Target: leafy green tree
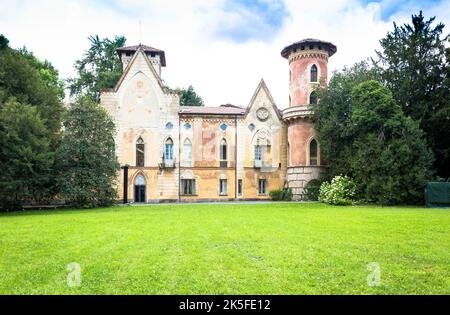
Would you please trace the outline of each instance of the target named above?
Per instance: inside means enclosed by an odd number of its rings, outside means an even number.
[[[0,34],[0,49],[3,49],[8,47],[9,41],[3,34]]]
[[[61,101],[63,101],[65,95],[64,88],[64,81],[59,78],[59,72],[50,62],[46,60],[42,61],[35,57],[32,52],[28,51],[26,47],[21,48],[17,51],[24,56],[29,62],[38,72],[40,78],[50,89],[54,89],[58,92],[58,96]]]
[[[433,159],[432,153],[427,149],[426,140],[417,123],[409,117],[405,116],[401,108],[394,100],[391,92],[379,82],[374,80],[364,80],[364,78],[377,77],[376,71],[367,67],[367,63],[359,63],[353,67],[337,73],[333,76],[327,89],[321,93],[321,101],[315,112],[315,125],[318,130],[322,153],[329,166],[329,177],[344,175],[352,177],[357,185],[358,198],[363,200],[382,204],[415,203],[421,203],[423,196],[423,183],[432,176],[430,170]]]
[[[367,61],[362,61],[355,64],[351,67],[346,67],[340,71],[335,71],[326,90],[317,90],[320,103],[315,109],[314,120],[315,127],[319,131],[318,135],[322,156],[326,158],[327,163],[331,166],[327,177],[323,178],[330,180],[335,176],[342,174],[346,174],[348,166],[348,159],[352,154],[350,148],[353,140],[352,135],[349,129],[351,114],[351,97],[350,97],[353,87],[360,83],[373,79],[378,79],[379,75],[373,67],[371,67]]]
[[[113,122],[106,111],[97,104],[95,100],[88,96],[80,96],[67,112],[64,122],[65,131],[58,155],[59,168],[60,172],[59,183],[62,197],[66,200],[66,203],[75,207],[90,207],[111,205],[114,201],[116,196],[115,185],[119,166],[115,152],[114,133],[115,127]]]
[[[26,56],[20,51],[6,47],[0,50],[0,100],[4,104],[10,97],[14,97],[19,103],[31,105],[36,107],[49,132],[52,147],[56,148],[60,137],[62,113],[63,107],[60,97],[60,91],[58,87],[49,85],[39,74],[39,68],[35,66],[38,61],[31,61],[31,56]],[[48,67],[54,68],[48,63]]]
[[[187,89],[185,88],[181,89],[179,88],[175,89],[175,91],[180,97],[180,105],[183,106],[204,106],[204,104],[203,100],[195,91],[192,85],[190,85]]]
[[[126,42],[126,38],[122,36],[115,36],[113,40],[106,38],[100,39],[98,35],[88,37],[91,43],[91,47],[86,51],[82,59],[76,61],[74,65],[77,72],[77,77],[68,79],[69,87],[71,96],[83,94],[93,97],[98,101],[100,98],[100,93],[102,89],[111,88],[115,86],[119,79],[122,73],[122,65],[119,57],[115,50],[124,46]]]
[[[383,204],[418,203],[423,202],[423,187],[427,179],[431,178],[431,168],[434,157],[427,147],[424,133],[420,128],[418,123],[411,118],[404,115],[402,109],[395,101],[390,91],[379,82],[374,80],[361,83],[354,87],[351,94],[351,119],[350,132],[352,136],[351,150],[352,154],[349,167],[363,199],[372,202]]]
[[[52,69],[51,76],[55,83],[60,82],[57,76],[57,72],[50,63],[37,60],[31,53],[13,49],[7,45],[8,41],[3,35],[0,40],[1,44],[0,53],[0,110],[13,100],[22,106],[31,106],[36,109],[36,114],[45,127],[45,136],[49,143],[49,151],[54,154],[59,144],[61,133],[61,118],[64,110],[61,99],[61,91],[60,86],[50,84],[43,77],[41,70]],[[42,168],[37,159],[35,166],[24,152],[24,156],[18,155],[14,157],[17,163],[12,163],[7,155],[3,155],[0,159],[0,165],[2,169],[9,168],[22,167],[21,160],[25,163],[32,174],[24,183],[28,192],[26,199],[32,195],[37,198],[49,197],[57,192],[57,188],[54,176],[46,176],[54,170],[54,164],[50,169]],[[19,169],[11,169],[8,174],[9,180],[13,183],[24,178],[19,176],[23,170]],[[35,144],[22,142],[21,146],[34,148]],[[32,137],[24,136],[23,141],[35,141]],[[29,186],[36,177],[35,187]],[[22,192],[18,194],[18,198],[25,196]],[[29,132],[34,132],[39,129],[36,127]],[[4,145],[1,150],[9,150]],[[8,127],[3,126],[4,130],[8,131]],[[55,161],[49,158],[49,162]],[[40,136],[44,133],[38,132]]]
[[[393,93],[394,99],[402,108],[405,114],[417,121],[426,134],[428,143],[436,158],[434,168],[438,175],[444,177],[450,177],[450,118],[450,107],[449,56],[445,57],[445,42],[449,39],[449,35],[443,35],[444,24],[440,23],[434,24],[435,17],[425,20],[421,10],[419,15],[412,15],[412,24],[405,24],[399,27],[394,22],[394,30],[388,33],[385,38],[380,40],[382,50],[377,52],[378,57],[376,64],[384,82]]]
[[[6,103],[0,102],[0,167],[2,171],[0,173],[0,208],[8,210],[19,208],[23,200],[39,199],[47,195],[47,184],[52,173],[54,154],[50,147],[50,142],[47,129],[44,122],[41,118],[39,113],[37,107],[19,103],[14,98],[10,98]]]

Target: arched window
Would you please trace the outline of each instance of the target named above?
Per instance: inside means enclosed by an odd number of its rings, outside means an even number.
[[[173,160],[173,142],[171,138],[169,138],[166,140],[165,147],[165,160]]]
[[[219,155],[220,162],[219,160],[220,166],[221,167],[227,167],[227,143],[226,139],[222,139],[220,143],[220,148],[219,152],[220,156]]]
[[[318,70],[316,65],[312,65],[310,71],[310,82],[317,82],[317,78]]]
[[[318,165],[318,147],[317,142],[314,138],[313,140],[311,140],[309,148],[310,164],[311,166],[315,166]]]
[[[220,160],[222,161],[226,161],[227,159],[227,143],[226,139],[222,139],[220,143]]]
[[[185,166],[191,166],[191,159],[192,149],[192,145],[189,139],[187,137],[184,142],[184,146],[183,150],[184,154],[184,162]]]
[[[140,137],[139,137],[136,143],[136,166],[139,167],[144,167],[145,155],[145,145],[143,139]]]
[[[317,96],[315,91],[314,91],[312,92],[311,93],[309,99],[309,104],[317,104]]]

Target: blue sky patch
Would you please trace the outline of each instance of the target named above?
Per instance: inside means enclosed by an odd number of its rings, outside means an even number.
[[[287,17],[289,17],[289,13],[283,1],[277,0],[227,0],[222,7],[224,14],[224,20],[220,22],[216,30],[216,35],[223,38],[229,39],[235,42],[240,43],[252,40],[268,41],[272,39],[282,27]]]
[[[390,17],[398,12],[407,12],[410,14],[418,14],[420,10],[425,10],[431,6],[439,4],[443,0],[359,0],[365,5],[372,3],[380,3],[381,9],[381,18],[384,20],[389,20]]]

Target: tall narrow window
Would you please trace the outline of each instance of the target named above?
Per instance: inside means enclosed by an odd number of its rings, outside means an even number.
[[[219,194],[222,195],[227,195],[227,179],[220,179],[219,184]]]
[[[222,139],[220,145],[220,167],[227,167],[227,144],[226,139]]]
[[[259,195],[263,195],[266,194],[266,180],[264,179],[259,179],[258,186],[258,193]]]
[[[318,149],[317,142],[314,138],[313,140],[311,140],[309,149],[310,157],[310,165],[314,166],[318,164]]]
[[[258,144],[258,145],[255,146],[255,160],[259,160],[258,161],[262,160],[263,150],[262,151],[262,146]]]
[[[238,196],[242,196],[242,179],[238,179],[238,185],[237,190],[238,190],[237,192]]]
[[[165,159],[168,160],[173,160],[173,142],[171,138],[169,138],[166,140],[165,147]]]
[[[192,144],[191,144],[190,140],[186,138],[184,142],[184,146],[183,150],[184,154],[184,164],[186,167],[190,167],[191,165],[191,164]]]
[[[142,138],[138,138],[137,142],[136,143],[136,166],[139,167],[144,167],[145,153],[145,146],[144,142]]]
[[[316,65],[312,65],[310,71],[310,82],[317,82],[317,78],[318,70]]]
[[[226,139],[222,139],[220,145],[220,160],[227,160],[227,144]]]
[[[317,104],[317,96],[314,90],[313,92],[311,92],[309,99],[309,104]]]

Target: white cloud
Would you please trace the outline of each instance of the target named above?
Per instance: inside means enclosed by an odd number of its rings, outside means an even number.
[[[171,87],[193,85],[210,107],[229,102],[240,105],[247,105],[259,81],[263,76],[280,109],[286,107],[288,98],[288,62],[279,55],[283,47],[302,38],[311,37],[330,41],[337,45],[339,51],[329,60],[329,71],[337,69],[373,55],[379,41],[392,26],[392,21],[382,21],[380,12],[382,4],[373,3],[364,7],[357,0],[313,1],[287,0],[286,6],[290,14],[277,36],[266,42],[255,40],[239,43],[217,36],[217,28],[223,23],[231,23],[238,18],[235,14],[221,10],[224,1],[201,0],[191,1],[175,1],[159,0],[151,1],[135,0],[131,1],[117,0],[109,6],[103,1],[99,2],[70,0],[64,1],[13,1],[1,0],[0,31],[8,37],[13,47],[26,46],[40,58],[49,60],[59,69],[62,77],[74,76],[72,65],[89,46],[87,36],[97,34],[101,37],[119,35],[127,36],[127,44],[132,45],[139,42],[139,20],[142,21],[142,43],[165,50],[168,65],[163,70],[163,78]],[[437,20],[450,25],[450,4],[445,1],[424,11],[425,16],[437,15]],[[391,18],[397,21],[408,22],[411,14],[418,12],[417,8],[405,7]]]

